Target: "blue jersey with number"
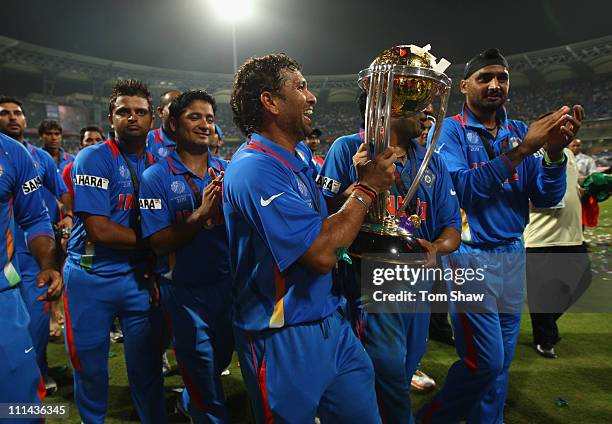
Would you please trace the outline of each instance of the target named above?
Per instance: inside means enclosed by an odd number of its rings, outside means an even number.
[[[258,134],[252,134],[251,139],[244,144],[233,157],[225,175],[223,207],[230,245],[230,264],[233,278],[234,308],[234,324],[244,331],[259,331],[318,320],[328,316],[336,310],[340,302],[340,297],[333,293],[331,273],[320,275],[297,261],[311,246],[320,233],[327,211],[324,199],[314,180],[311,169],[295,154]]]
[[[156,162],[160,161],[168,156],[175,149],[176,145],[175,143],[163,129],[161,126],[160,128],[149,131],[146,142],[147,144],[147,150],[152,154],[154,159]]]
[[[353,165],[352,158],[357,152],[358,148],[364,140],[364,133],[362,129],[358,133],[339,137],[331,146],[325,158],[317,179],[318,184],[322,187],[323,193],[326,197],[332,198],[344,192],[357,178],[356,172]]]
[[[29,242],[37,237],[46,236],[53,238],[53,234],[47,210],[44,205],[39,188],[42,186],[42,181],[33,159],[24,146],[4,134],[0,134],[0,217],[0,232],[3,236],[3,241],[0,245],[0,263],[2,267],[0,274],[0,291],[13,287],[19,283],[21,279],[18,265],[15,260],[16,228],[15,221],[25,232],[25,237],[22,232],[20,237]]]
[[[55,223],[59,221],[59,210],[57,202],[60,196],[68,191],[57,169],[56,163],[48,152],[41,148],[37,147],[25,140],[23,144],[33,158],[37,173],[41,179],[42,187],[41,194],[44,204],[47,208],[51,223]],[[16,251],[19,253],[29,254],[30,253],[25,240],[23,232],[18,226],[16,229]]]
[[[465,104],[461,114],[444,119],[436,150],[448,168],[456,190],[463,217],[462,241],[481,247],[504,245],[513,243],[520,239],[529,218],[529,200],[536,207],[552,207],[561,200],[566,190],[566,159],[561,166],[545,166],[541,155],[536,154],[526,157],[516,168],[505,154],[524,139],[528,128],[524,122],[508,119],[504,108],[500,108],[497,113],[498,131],[496,138],[478,121]],[[481,137],[485,137],[493,151],[494,157],[490,160]],[[429,143],[434,132],[433,127],[429,133]]]
[[[200,196],[211,180],[207,172],[204,179],[191,172],[183,162],[176,151],[172,151],[164,160],[152,166],[144,172],[140,188],[140,209],[142,217],[142,233],[145,238],[174,225],[180,224],[186,220],[196,208],[196,195],[189,182],[190,179]],[[176,284],[198,286],[224,283],[231,284],[229,265],[229,251],[226,231],[222,212],[217,219],[209,221],[204,228],[200,229],[191,242],[165,257],[159,259],[161,263],[158,270],[163,276]],[[223,160],[208,154],[208,166],[218,174],[227,167],[227,163]]]
[[[122,250],[88,241],[83,221],[76,214],[83,213],[107,217],[112,221],[128,228],[133,220],[132,209],[137,207],[130,166],[139,180],[146,167],[154,163],[152,155],[148,150],[140,159],[133,154],[125,154],[129,164],[125,161],[120,152],[120,141],[109,139],[105,142],[90,146],[81,151],[75,161],[71,173],[74,189],[74,201],[75,223],[68,246],[68,259],[73,265],[82,267],[94,274],[108,277],[131,272],[142,264],[147,252],[136,250]]]

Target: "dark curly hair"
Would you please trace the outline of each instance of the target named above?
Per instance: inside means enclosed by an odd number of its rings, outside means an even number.
[[[149,105],[149,109],[152,114],[152,97],[146,85],[141,81],[134,79],[128,79],[126,80],[117,80],[112,88],[109,106],[109,114],[112,114],[117,98],[121,96],[136,96],[146,99]]]
[[[216,114],[216,102],[213,96],[203,90],[191,90],[183,93],[178,96],[170,103],[169,112],[169,117],[173,118],[177,126],[181,115],[194,101],[199,100],[209,103],[212,107],[215,114]]]
[[[44,119],[46,120],[41,121],[38,127],[38,132],[39,136],[42,136],[42,134],[48,132],[52,130],[58,130],[60,134],[64,133],[61,126],[57,121],[49,119]]]
[[[282,70],[301,71],[301,66],[293,59],[282,52],[261,57],[251,57],[240,67],[235,76],[230,104],[234,115],[233,121],[243,133],[248,136],[252,133],[261,129],[264,110],[260,100],[261,93],[267,91],[278,94],[284,81]]]

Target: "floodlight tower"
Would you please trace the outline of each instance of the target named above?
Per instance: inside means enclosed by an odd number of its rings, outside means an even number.
[[[237,72],[237,54],[236,31],[236,22],[240,20],[248,17],[252,14],[254,7],[254,0],[212,0],[212,2],[218,17],[231,23],[232,35],[233,61],[233,71]]]

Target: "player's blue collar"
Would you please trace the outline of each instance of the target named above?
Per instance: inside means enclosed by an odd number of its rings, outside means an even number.
[[[426,151],[423,147],[419,145],[416,139],[411,139],[411,142],[413,146],[417,160],[417,163],[421,163],[424,158],[426,153]],[[401,164],[401,160],[397,160],[399,161],[396,161],[396,164]]]
[[[458,115],[451,117],[457,120],[461,123],[462,127],[478,128],[484,130],[482,131],[487,131],[485,127],[475,116],[472,111],[468,108],[467,103],[463,103],[462,112]],[[507,112],[504,106],[501,106],[497,111],[497,120],[500,125],[499,129],[503,131],[508,130],[508,125]]]
[[[257,133],[252,133],[250,136],[247,147],[252,147],[281,161],[286,166],[293,170],[295,172],[303,172],[310,167],[302,160],[298,157],[279,145]]]
[[[188,173],[197,178],[202,178],[195,174],[185,165],[180,156],[176,150],[171,151],[167,157],[168,165],[172,173],[179,175],[183,174]],[[218,175],[223,169],[219,161],[215,156],[211,154],[209,149],[208,158],[208,167],[213,169]]]
[[[175,146],[176,144],[170,137],[167,133],[163,128],[161,125],[158,129],[154,130],[155,138],[155,142],[160,142],[166,146]]]

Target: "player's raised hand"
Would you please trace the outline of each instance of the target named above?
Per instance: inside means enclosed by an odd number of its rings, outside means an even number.
[[[580,127],[584,112],[581,106],[576,106],[574,112],[576,116],[569,115],[570,107],[564,106],[556,111],[541,118],[530,125],[524,140],[521,144],[521,148],[525,149],[525,154],[531,154],[536,152],[546,144],[547,150],[553,152],[559,152],[570,142],[573,135]]]
[[[204,188],[202,195],[202,204],[198,209],[199,218],[204,222],[208,221],[210,219],[215,217],[220,214],[220,208],[218,207],[220,203],[224,173],[222,171],[218,176],[212,168],[209,168],[208,172],[211,179],[210,183]]]
[[[373,189],[378,193],[380,193],[387,190],[394,180],[395,176],[395,162],[398,158],[391,148],[388,148],[381,153],[373,160],[368,161],[361,166],[361,174],[359,181]]]
[[[36,278],[37,282],[37,286],[40,288],[47,286],[47,291],[43,294],[38,297],[37,300],[42,301],[50,301],[58,299],[61,295],[63,291],[63,281],[62,277],[59,272],[53,269],[46,269],[40,271]]]
[[[367,144],[368,143],[364,142],[360,145],[358,150],[352,158],[353,164],[355,169],[357,173],[358,179],[361,176],[360,171],[367,161]]]
[[[572,115],[565,114],[558,119],[549,134],[549,137],[545,147],[550,156],[557,154],[560,154],[564,147],[568,145],[575,137],[581,126],[582,121],[584,120],[585,114],[583,107],[579,105],[574,105],[572,109]]]

